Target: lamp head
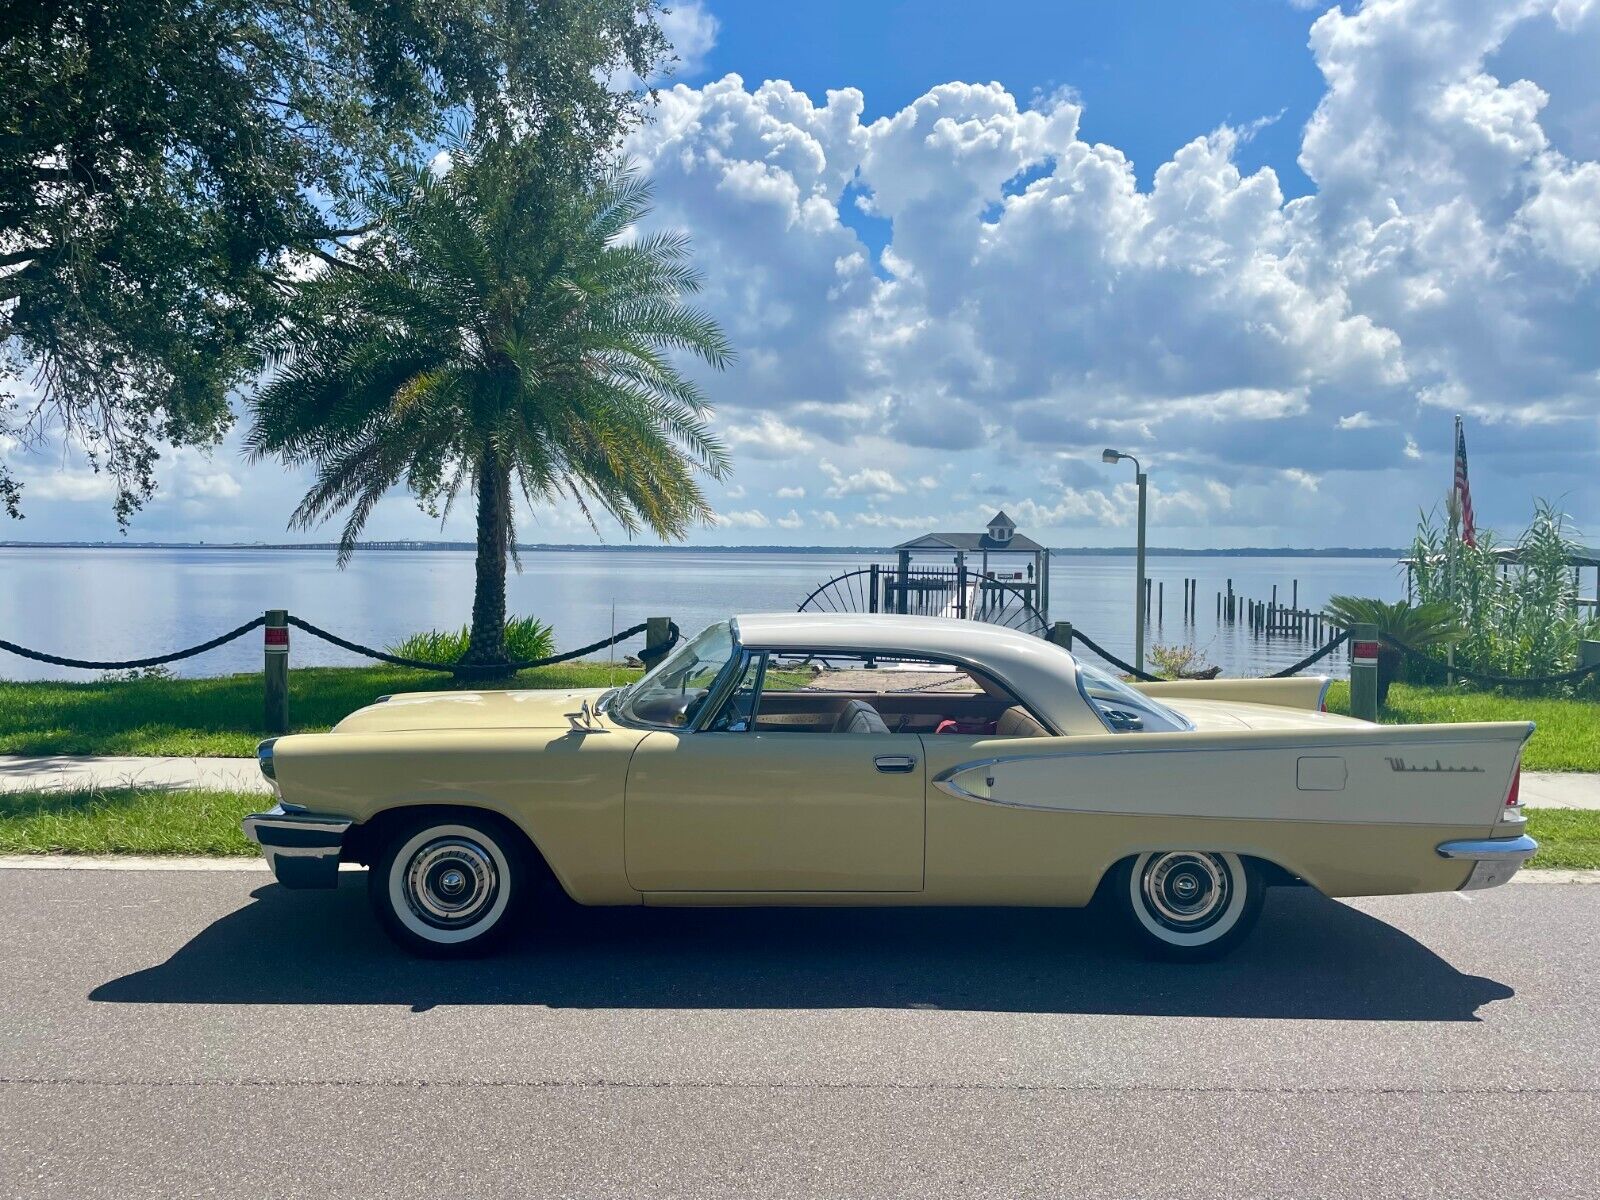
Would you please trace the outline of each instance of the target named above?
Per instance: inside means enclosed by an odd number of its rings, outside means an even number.
[[[1107,448],[1102,451],[1102,462],[1109,464],[1114,464],[1120,461],[1126,456],[1114,449]]]

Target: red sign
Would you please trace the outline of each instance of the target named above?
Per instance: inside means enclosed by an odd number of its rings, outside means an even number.
[[[287,627],[275,627],[267,626],[264,631],[265,636],[264,643],[266,648],[287,650],[289,646],[289,632]]]
[[[1375,641],[1358,641],[1353,643],[1353,656],[1355,661],[1367,663],[1375,662],[1379,653],[1379,643]]]

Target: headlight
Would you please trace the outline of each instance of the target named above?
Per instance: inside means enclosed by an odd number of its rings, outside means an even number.
[[[276,738],[263,741],[258,744],[256,756],[262,775],[269,780],[275,781],[274,753],[273,749]]]

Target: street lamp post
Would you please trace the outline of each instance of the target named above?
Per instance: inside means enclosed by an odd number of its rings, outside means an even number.
[[[1138,493],[1137,519],[1135,618],[1135,666],[1142,673],[1144,669],[1145,624],[1147,477],[1137,457],[1107,447],[1102,454],[1102,461],[1111,465],[1123,460],[1133,461],[1135,468]]]

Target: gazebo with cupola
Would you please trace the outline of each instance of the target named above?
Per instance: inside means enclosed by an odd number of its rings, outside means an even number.
[[[881,612],[979,620],[1045,636],[1049,628],[1049,549],[1016,531],[1015,522],[1002,510],[980,532],[931,532],[895,546],[896,562],[855,568],[821,584],[800,603],[800,611]]]
[[[977,532],[930,532],[893,547],[897,555],[897,574],[902,581],[913,581],[923,563],[933,557],[950,563],[957,577],[950,616],[977,616],[984,609],[982,592],[985,583],[1001,583],[1022,595],[1048,625],[1049,550],[1026,535],[1017,534],[1015,521],[1001,509],[989,521],[985,530]]]

